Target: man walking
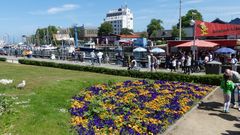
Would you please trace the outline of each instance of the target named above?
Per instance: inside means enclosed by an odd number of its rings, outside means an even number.
[[[90,53],[91,59],[91,65],[94,65],[95,58],[96,56],[94,50]]]
[[[230,76],[232,81],[233,81],[235,85],[235,89],[234,92],[232,92],[231,98],[232,96],[231,101],[232,105],[233,103],[233,108],[237,108],[237,106],[235,100],[235,92],[236,90],[238,94],[237,95],[237,101],[239,106],[239,99],[240,101],[239,97],[240,99],[239,95],[240,83],[240,74],[238,72],[228,69],[226,69],[224,74],[228,75]],[[239,110],[240,112],[240,107]]]

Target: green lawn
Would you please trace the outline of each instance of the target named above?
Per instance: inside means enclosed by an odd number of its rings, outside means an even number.
[[[14,113],[5,114],[0,117],[0,134],[9,133],[23,135],[61,135],[74,134],[71,129],[69,122],[70,122],[70,116],[68,112],[60,111],[60,109],[67,110],[70,106],[70,101],[71,97],[77,94],[82,89],[98,83],[104,83],[127,80],[132,78],[98,74],[94,73],[74,71],[59,69],[43,67],[29,66],[17,64],[12,64],[0,62],[0,79],[13,79],[14,83],[10,85],[4,86],[0,84],[0,94],[6,94],[9,98],[10,96],[19,97],[16,99],[11,99],[15,104],[13,105]],[[20,83],[22,80],[26,80],[26,85],[25,89],[21,90],[15,88],[16,84]],[[30,103],[20,103],[28,101]]]

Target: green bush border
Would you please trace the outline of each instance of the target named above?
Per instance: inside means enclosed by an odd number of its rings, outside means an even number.
[[[100,67],[85,66],[69,64],[65,64],[52,62],[38,61],[22,59],[19,59],[19,63],[28,65],[32,65],[41,66],[58,68],[65,69],[83,71],[92,72],[105,74],[121,76],[125,76],[137,78],[151,79],[156,80],[176,81],[187,82],[197,83],[213,85],[219,85],[222,79],[222,76],[220,75],[199,75],[201,76],[194,75],[190,75],[173,73],[153,72],[143,72],[135,71],[121,70],[111,69]]]
[[[0,57],[0,61],[7,61],[7,59],[3,57]]]

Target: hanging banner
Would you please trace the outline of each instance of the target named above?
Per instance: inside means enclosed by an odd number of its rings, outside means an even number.
[[[215,36],[219,36],[236,35],[240,35],[240,25],[226,24],[211,23],[207,22],[200,21],[196,21],[195,24],[196,35],[194,36],[198,37]]]

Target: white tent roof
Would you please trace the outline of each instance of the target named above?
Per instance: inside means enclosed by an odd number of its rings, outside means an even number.
[[[155,49],[150,50],[150,52],[155,53],[165,53],[165,50],[160,48],[153,48]]]
[[[144,48],[140,47],[136,48],[132,51],[135,52],[144,52],[148,51]]]

